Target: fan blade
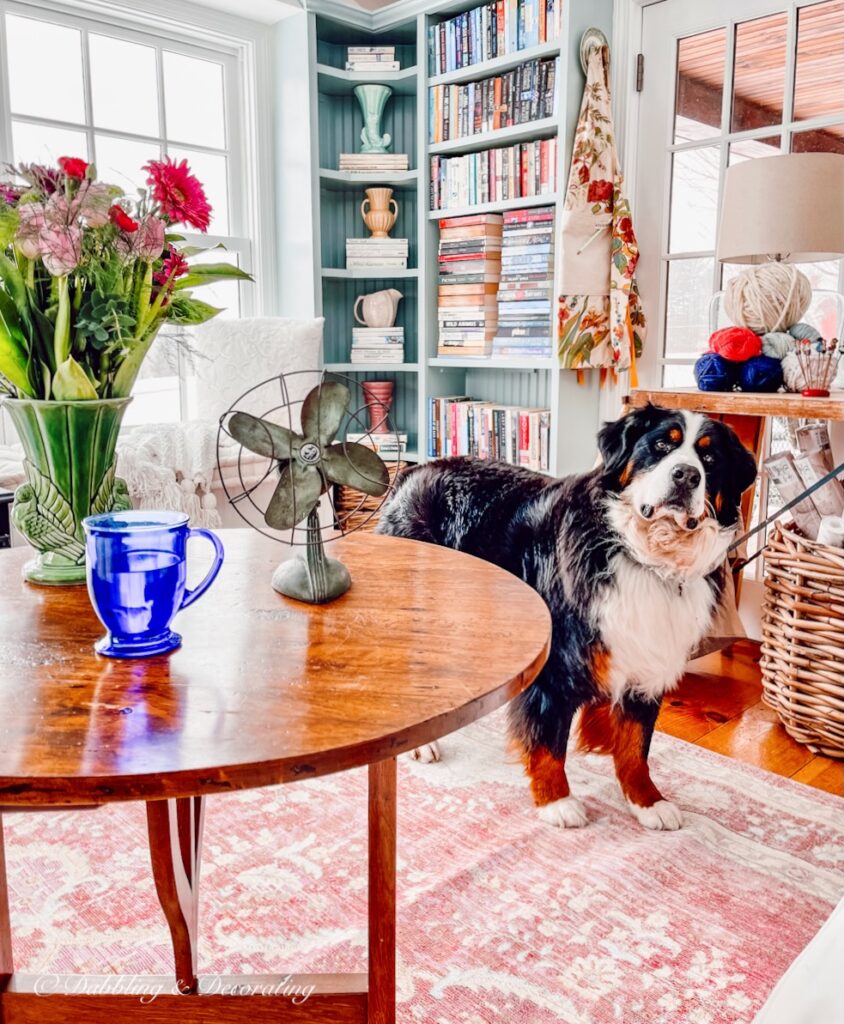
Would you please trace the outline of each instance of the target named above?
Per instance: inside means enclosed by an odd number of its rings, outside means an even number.
[[[304,400],[301,415],[303,436],[307,439],[313,441],[319,440],[320,446],[324,446],[331,442],[336,435],[350,401],[350,391],[345,385],[335,382],[326,382],[312,390]]]
[[[260,455],[281,460],[291,458],[293,445],[298,438],[287,428],[242,412],[236,412],[230,417],[226,430],[244,447]]]
[[[326,474],[333,483],[341,484],[375,497],[380,497],[387,491],[389,484],[389,475],[385,464],[375,452],[366,446],[353,442],[333,444],[323,452],[323,463]]]
[[[264,515],[265,522],[271,527],[278,530],[290,529],[307,517],[320,498],[323,488],[322,475],[316,466],[305,466],[292,461],[282,469],[277,486]]]

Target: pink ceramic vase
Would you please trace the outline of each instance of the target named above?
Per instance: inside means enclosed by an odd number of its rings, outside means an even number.
[[[394,396],[394,382],[388,381],[368,381],[361,384],[367,404],[370,424],[369,429],[371,433],[386,433],[390,431],[387,420]]]

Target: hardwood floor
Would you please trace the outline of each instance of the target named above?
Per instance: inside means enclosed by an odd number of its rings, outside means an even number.
[[[664,700],[657,726],[659,730],[717,752],[844,797],[844,762],[816,755],[790,737],[780,724],[774,712],[761,702],[761,687],[758,663],[759,655],[758,644],[741,640],[727,654],[716,653],[696,661],[677,689]]]

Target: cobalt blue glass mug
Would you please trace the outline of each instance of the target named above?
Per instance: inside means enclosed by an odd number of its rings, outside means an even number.
[[[182,637],[169,628],[177,612],[195,602],[212,584],[222,565],[225,551],[219,538],[209,530],[189,528],[187,515],[179,512],[131,510],[97,515],[85,518],[87,582],[91,603],[108,633],[94,645],[97,652],[111,657],[136,658],[165,653],[180,646]],[[186,588],[186,550],[189,537],[205,537],[215,548],[215,560],[204,580],[193,590]]]

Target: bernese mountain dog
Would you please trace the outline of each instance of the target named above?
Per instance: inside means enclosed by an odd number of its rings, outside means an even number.
[[[550,658],[533,684],[509,705],[509,731],[524,766],[541,819],[562,827],[586,825],[585,808],[570,792],[565,766],[569,733],[579,710],[579,749],[612,755],[619,784],[632,813],[645,828],[678,829],[682,822],[679,810],[662,796],[650,776],[647,762],[652,734],[663,694],[678,684],[689,656],[705,634],[724,586],[725,555],[738,530],[741,495],[756,478],[756,463],[729,426],[696,413],[673,411],[649,405],[604,426],[597,438],[603,464],[588,473],[556,480],[520,467],[468,458],[443,459],[409,469],[401,476],[380,520],[378,532],[443,545],[486,559],[517,575],[540,593],[551,611],[553,625]],[[437,759],[437,748],[424,751],[422,759]]]

